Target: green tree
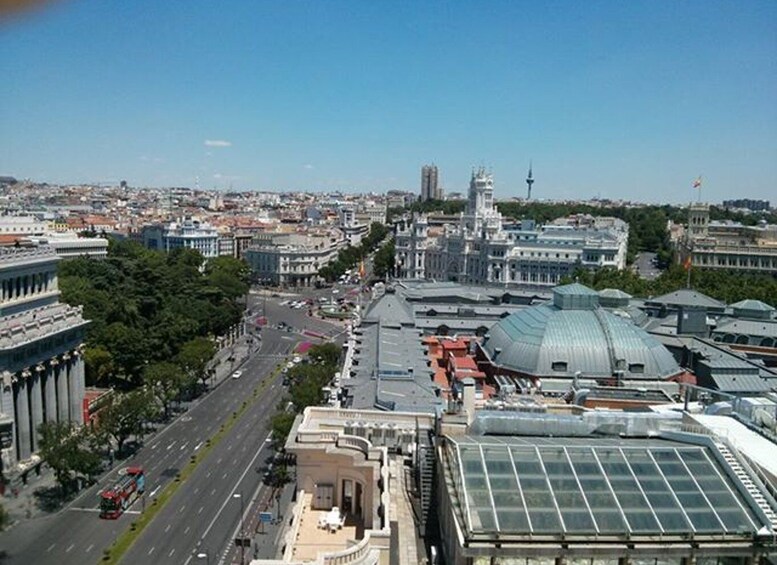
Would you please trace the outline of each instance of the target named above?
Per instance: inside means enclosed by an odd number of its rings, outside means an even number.
[[[374,276],[380,279],[393,275],[395,264],[395,240],[392,238],[382,246],[375,254],[373,263],[374,267]]]
[[[295,418],[295,414],[286,411],[282,409],[273,416],[271,421],[272,441],[274,449],[279,450],[282,448],[292,428]]]
[[[162,407],[165,420],[169,418],[169,410],[172,402],[179,396],[185,385],[181,370],[177,365],[167,362],[159,362],[148,366],[144,372],[144,381],[149,389]]]
[[[68,422],[52,422],[43,422],[39,427],[40,438],[39,443],[39,453],[41,457],[53,471],[56,480],[63,492],[67,491],[73,470],[75,442],[73,442],[74,426]]]
[[[99,429],[114,439],[117,445],[117,453],[121,455],[124,444],[131,436],[142,436],[145,424],[155,416],[153,397],[146,389],[137,389],[128,393],[115,395],[107,406],[100,412]]]
[[[325,343],[312,346],[308,352],[308,357],[313,361],[329,367],[336,367],[339,361],[341,353],[340,347],[333,343]]]
[[[38,429],[40,435],[39,444],[39,453],[41,457],[54,471],[56,481],[65,495],[74,478],[80,475],[90,479],[100,470],[101,456],[87,444],[89,429],[79,429],[69,422],[43,422]]]
[[[234,300],[243,297],[248,291],[250,287],[250,269],[246,262],[240,259],[229,257],[217,257],[208,261],[205,268],[205,273],[208,278],[209,283],[220,290],[227,299]]]
[[[98,346],[92,347],[86,346],[84,354],[86,377],[88,383],[93,386],[106,386],[110,384],[110,381],[115,371],[115,366],[113,358],[110,352]]]
[[[199,337],[185,343],[176,357],[177,364],[194,380],[200,379],[204,387],[208,378],[207,365],[216,353],[216,348],[212,340],[207,338]]]

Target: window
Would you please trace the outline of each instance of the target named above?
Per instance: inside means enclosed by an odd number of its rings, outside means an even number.
[[[633,364],[629,364],[629,372],[634,373],[640,373],[638,374],[644,373],[644,364],[640,363],[631,363]]]
[[[557,361],[552,363],[552,370],[558,372],[566,372],[567,370],[567,362],[566,362]]]

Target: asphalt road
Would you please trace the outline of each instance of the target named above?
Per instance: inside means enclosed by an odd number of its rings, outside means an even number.
[[[639,276],[648,280],[652,280],[656,278],[661,274],[661,270],[656,267],[653,263],[653,261],[656,257],[656,253],[642,252],[635,257],[634,266],[635,271]]]
[[[272,330],[263,330],[262,346],[244,365],[244,375],[239,379],[229,379],[206,396],[199,400],[184,414],[149,440],[147,444],[123,466],[140,465],[146,470],[146,487],[149,498],[171,481],[208,437],[212,436],[225,418],[238,408],[251,391],[283,357],[291,352],[300,336]],[[117,520],[103,520],[98,517],[99,491],[116,480],[117,473],[115,469],[93,487],[89,488],[64,510],[48,517],[20,524],[0,537],[0,551],[5,552],[2,564],[73,564],[98,563],[104,549],[127,527],[139,511],[139,502],[135,503],[130,511]],[[264,430],[248,431],[243,419],[201,465],[211,476],[197,482],[202,489],[204,482],[220,488],[208,501],[206,492],[201,495],[201,506],[207,502],[207,508],[197,516],[198,506],[190,513],[181,512],[178,523],[209,523],[223,501],[216,502],[226,488],[231,489],[236,477],[231,465],[237,456],[239,465],[247,455],[254,457],[259,446],[258,462],[265,450],[263,446]],[[266,421],[272,414],[278,395],[270,394],[255,404],[244,418],[258,428],[259,419]],[[161,546],[153,560],[149,556],[137,562],[152,563],[181,563],[181,558],[165,561]],[[232,471],[226,476],[214,474],[214,463]],[[150,528],[149,536],[160,531],[156,524],[165,524],[158,517]],[[180,511],[180,505],[173,504],[162,513],[169,521],[168,510]],[[214,526],[213,537],[224,533]],[[175,549],[184,552],[182,541]],[[146,531],[139,541],[145,542]],[[179,492],[173,500],[179,500]]]
[[[200,551],[214,553],[211,563],[218,563],[215,552],[229,548],[240,520],[241,499],[235,498],[235,493],[242,498],[242,508],[246,513],[250,508],[250,499],[261,485],[267,459],[274,454],[269,443],[269,415],[273,414],[282,391],[280,377],[276,377],[262,395],[252,404],[229,433],[197,468],[155,519],[152,527],[146,528],[123,559],[123,563],[140,563],[173,564],[187,563]],[[250,391],[265,378],[267,373],[278,361],[274,358],[259,354],[244,365],[242,378],[223,384],[222,388],[235,390],[234,398],[239,401],[250,397]],[[268,330],[263,341],[268,342],[272,334],[295,345],[298,337]]]

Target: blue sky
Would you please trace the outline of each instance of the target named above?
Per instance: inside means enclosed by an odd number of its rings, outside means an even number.
[[[550,2],[214,1],[79,1],[53,2],[0,24],[0,173],[54,182],[91,182],[125,179],[133,186],[178,185],[243,189],[364,190],[419,189],[421,164],[435,162],[447,191],[465,190],[473,164],[493,168],[498,198],[524,194],[529,159],[533,160],[537,198],[602,197],[678,202],[693,199],[692,179],[704,175],[703,198],[716,201],[729,197],[777,198],[777,1]]]

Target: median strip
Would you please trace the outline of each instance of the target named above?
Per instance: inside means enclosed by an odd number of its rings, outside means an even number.
[[[151,502],[137,520],[116,539],[113,544],[104,550],[102,561],[107,564],[117,564],[144,530],[172,498],[177,491],[190,477],[197,467],[229,432],[244,414],[252,403],[259,397],[259,393],[264,389],[277,377],[285,363],[284,361],[273,369],[269,376],[253,389],[251,398],[244,400],[240,407],[221,425],[219,430],[210,438],[206,440],[199,452],[192,454],[189,461],[177,475],[174,480],[164,487],[159,495],[151,500]],[[157,492],[158,488],[152,492]]]

